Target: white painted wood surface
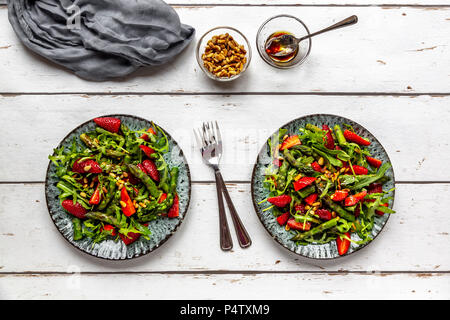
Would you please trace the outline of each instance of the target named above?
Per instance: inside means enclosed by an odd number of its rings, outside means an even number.
[[[433,3],[423,0],[348,0],[335,4],[327,0],[313,0],[300,4],[293,0],[226,0],[217,4],[204,0],[172,1],[182,21],[197,27],[197,39],[204,31],[218,24],[227,24],[239,28],[249,37],[253,50],[256,30],[268,16],[288,12],[303,18],[312,31],[351,14],[357,14],[360,20],[357,26],[321,36],[313,41],[312,54],[303,66],[289,71],[269,69],[254,51],[252,64],[247,74],[233,84],[221,85],[209,81],[199,70],[194,60],[194,43],[173,62],[157,70],[141,70],[136,75],[120,81],[97,83],[84,81],[30,53],[19,43],[9,25],[5,6],[0,8],[0,186],[0,299],[55,299],[114,298],[181,299],[195,287],[194,299],[284,299],[288,297],[322,299],[384,299],[403,298],[450,299],[449,174],[446,167],[450,159],[449,140],[450,56],[450,1],[440,0]],[[131,261],[108,262],[81,253],[66,242],[53,225],[46,208],[43,184],[48,154],[73,127],[96,116],[112,113],[128,113],[155,120],[173,135],[186,153],[194,180],[191,206],[187,218],[177,233],[162,247],[151,254]],[[301,258],[280,247],[263,228],[252,207],[249,181],[256,154],[271,132],[294,118],[311,113],[332,113],[353,119],[363,125],[379,139],[390,155],[398,181],[393,215],[379,237],[366,248],[348,257],[324,262]],[[217,201],[212,173],[203,164],[193,144],[192,127],[211,119],[219,120],[224,134],[226,152],[223,161],[223,173],[236,206],[253,240],[253,246],[245,250],[240,249],[232,229],[235,246],[232,252],[224,253],[219,249]],[[285,288],[275,297],[271,294],[275,288]],[[97,286],[105,288],[100,294]]]
[[[124,80],[98,83],[87,82],[25,50],[13,33],[7,20],[7,9],[0,9],[0,46],[6,49],[0,49],[0,93],[5,92],[49,92],[53,93],[64,92],[150,93],[231,92],[312,92],[316,93],[337,92],[420,93],[424,92],[449,93],[450,51],[450,11],[448,7],[435,10],[424,8],[397,7],[386,9],[378,7],[280,7],[200,6],[196,7],[181,7],[177,9],[182,22],[195,26],[197,31],[196,40],[210,28],[220,25],[230,25],[242,31],[248,38],[253,51],[253,59],[246,74],[233,83],[216,83],[203,74],[195,58],[195,42],[191,45],[172,62],[162,67],[142,69]],[[267,65],[258,55],[255,44],[256,33],[260,25],[269,17],[286,12],[301,18],[311,30],[317,30],[353,14],[359,15],[359,21],[357,25],[320,35],[312,40],[312,51],[305,63],[294,70],[278,70]]]

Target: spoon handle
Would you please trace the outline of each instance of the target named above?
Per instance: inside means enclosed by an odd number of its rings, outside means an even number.
[[[333,25],[321,30],[308,35],[301,38],[298,40],[300,41],[304,40],[319,34],[333,30],[344,27],[352,25],[358,22],[358,19],[356,15],[353,15]]]

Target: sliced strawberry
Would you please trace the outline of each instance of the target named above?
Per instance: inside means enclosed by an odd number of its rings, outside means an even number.
[[[78,202],[74,204],[72,200],[67,199],[62,202],[62,207],[71,214],[76,217],[80,219],[84,219],[87,212],[87,210],[79,203]]]
[[[148,135],[147,134],[143,134],[140,138],[146,141],[149,141],[150,139]],[[153,128],[150,128],[146,131],[149,133],[153,135],[157,134],[156,133]]]
[[[167,217],[170,218],[175,218],[179,217],[179,200],[178,195],[175,195],[174,201],[172,206],[169,210],[167,214]]]
[[[355,205],[367,195],[367,191],[363,191],[354,195],[351,195],[346,198],[344,204],[346,206],[351,206]]]
[[[333,150],[335,147],[335,143],[334,138],[333,138],[331,129],[326,125],[323,125],[322,128],[326,133],[325,137],[324,138],[324,144],[327,149]]]
[[[158,203],[161,203],[167,199],[167,194],[165,193],[163,193],[159,199]]]
[[[160,179],[158,170],[154,162],[148,159],[142,162],[142,166],[143,166],[146,172],[154,181],[159,182]]]
[[[348,237],[346,238],[342,238],[339,236],[337,237],[336,242],[338,250],[339,255],[344,255],[348,250],[350,246],[350,242],[347,238],[351,238],[350,233],[346,232],[348,233],[345,233],[345,237]]]
[[[285,225],[289,218],[290,217],[290,213],[288,212],[285,213],[277,217],[277,221],[279,224],[280,225]]]
[[[140,238],[141,234],[140,233],[136,233],[130,232],[125,236],[124,234],[119,233],[119,235],[122,240],[125,244],[126,245],[128,245],[136,241]]]
[[[301,142],[298,135],[294,135],[287,138],[283,141],[281,145],[280,150],[288,149],[293,147],[297,145],[301,145]]]
[[[123,213],[128,217],[132,216],[136,211],[136,208],[135,208],[131,199],[125,187],[124,186],[121,190],[121,199],[120,203],[122,208]]]
[[[105,231],[110,232],[108,233],[112,236],[116,236],[117,234],[116,228],[114,226],[107,224],[105,225],[101,228],[101,232]]]
[[[284,207],[290,203],[292,199],[291,196],[287,195],[281,195],[279,196],[271,197],[267,199],[268,202],[278,207]]]
[[[311,223],[309,222],[299,222],[297,221],[293,218],[292,218],[287,221],[287,225],[292,229],[297,230],[307,231],[310,230],[311,227]]]
[[[277,158],[275,160],[274,158],[272,162],[273,164],[274,165],[278,167],[281,167],[282,163],[282,160],[281,160]]]
[[[374,212],[378,215],[383,216],[384,214],[385,213],[379,210],[377,210]],[[388,203],[384,203],[380,204],[380,206],[387,207],[388,207]]]
[[[95,118],[94,121],[97,125],[104,129],[113,133],[118,133],[121,124],[121,120],[113,117],[104,117],[100,118]]]
[[[96,205],[100,203],[100,188],[98,184],[94,192],[89,201],[89,204],[94,205]]]
[[[92,159],[88,159],[83,161],[79,161],[80,159],[76,161],[75,161],[73,165],[72,170],[73,172],[82,173],[102,173],[102,170],[100,166],[96,161]]]
[[[348,191],[346,190],[337,190],[332,196],[331,194],[331,199],[334,201],[341,201],[345,199],[348,195]]]
[[[347,129],[343,132],[343,134],[347,141],[353,142],[363,146],[367,146],[371,144],[372,143],[368,140],[351,131]]]
[[[372,166],[376,168],[378,168],[382,165],[382,161],[378,159],[372,157],[366,156],[366,159],[368,163]]]
[[[316,203],[317,197],[318,199],[318,195],[317,193],[313,193],[311,194],[304,199],[307,204],[312,205],[315,201]]]
[[[312,184],[316,179],[315,177],[303,177],[296,181],[295,180],[293,184],[295,191],[296,191],[300,190]]]
[[[383,193],[382,184],[378,183],[372,183],[367,187],[369,195],[370,194],[377,193]]]
[[[331,212],[329,210],[323,209],[319,209],[315,211],[315,214],[319,216],[320,219],[327,220],[331,220],[332,216]]]
[[[323,169],[322,168],[317,162],[313,162],[312,164],[311,162],[311,167],[317,172],[322,172]]]
[[[140,145],[139,147],[146,155],[146,156],[150,158],[153,153],[154,155],[155,151],[154,149],[153,151],[153,149],[149,147],[144,145]]]
[[[367,175],[368,173],[368,169],[364,167],[357,165],[353,165],[353,170],[356,175]]]
[[[298,204],[294,206],[296,213],[305,214],[307,210],[306,209],[304,205],[302,204]]]

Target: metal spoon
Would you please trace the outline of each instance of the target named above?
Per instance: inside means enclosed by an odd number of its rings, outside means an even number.
[[[312,37],[319,34],[340,28],[352,25],[358,22],[358,19],[356,15],[353,15],[333,25],[321,30],[311,34],[305,36],[301,38],[297,38],[289,34],[285,34],[271,39],[267,42],[265,47],[266,51],[272,44],[277,44],[281,50],[271,55],[278,57],[281,57],[289,55],[298,50],[298,46],[300,42],[304,40]]]

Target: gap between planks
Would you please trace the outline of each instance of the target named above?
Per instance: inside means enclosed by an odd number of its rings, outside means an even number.
[[[226,92],[187,92],[183,91],[165,92],[118,92],[111,91],[107,92],[17,92],[13,93],[5,92],[0,92],[0,97],[4,97],[31,96],[44,96],[59,95],[63,96],[78,95],[89,97],[102,96],[166,96],[247,96],[266,96],[273,95],[286,96],[290,95],[299,96],[381,96],[404,97],[417,97],[421,96],[440,97],[450,96],[450,92],[413,92],[409,93],[389,92],[316,92],[312,91],[302,92]]]
[[[245,270],[204,270],[202,271],[139,271],[135,272],[131,271],[103,272],[59,272],[57,271],[53,272],[49,271],[45,272],[34,271],[14,272],[0,272],[0,276],[12,276],[16,275],[29,276],[53,276],[58,275],[62,276],[79,275],[249,275],[272,274],[310,274],[327,275],[331,276],[336,275],[345,275],[349,274],[362,275],[377,275],[382,276],[389,275],[404,274],[421,275],[424,277],[433,275],[450,274],[450,270],[428,271],[412,271],[408,270],[402,271],[397,270],[393,271],[386,270],[380,271],[354,271],[340,270],[323,272],[325,271],[301,271],[293,270],[275,271],[265,270],[261,271]]]

